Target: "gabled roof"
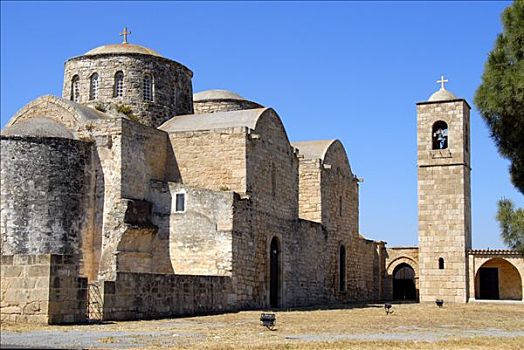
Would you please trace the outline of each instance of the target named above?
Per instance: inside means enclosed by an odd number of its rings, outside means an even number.
[[[63,124],[58,123],[58,122],[48,118],[30,118],[32,119],[23,120],[5,128],[1,132],[2,136],[24,136],[47,137],[56,137],[72,139],[75,138],[72,132],[66,128]]]
[[[9,121],[6,126],[10,126],[16,123],[25,114],[30,111],[34,111],[36,107],[43,109],[41,117],[45,118],[50,116],[44,114],[48,104],[53,104],[67,111],[73,115],[76,120],[83,122],[91,120],[104,119],[110,118],[106,114],[89,107],[82,105],[66,99],[51,95],[44,95],[30,102],[21,108]]]
[[[177,116],[167,121],[157,129],[170,133],[175,132],[196,131],[231,128],[238,127],[247,127],[251,129],[255,129],[259,118],[266,112],[273,110],[270,108],[259,108],[255,109],[211,113],[186,115]]]
[[[319,159],[324,160],[327,151],[332,144],[338,140],[315,140],[313,141],[307,141],[291,142],[291,145],[299,150],[299,154],[304,156],[304,158],[309,159]]]

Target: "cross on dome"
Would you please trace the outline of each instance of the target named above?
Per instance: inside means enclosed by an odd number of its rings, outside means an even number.
[[[443,75],[441,75],[441,79],[436,81],[438,82],[436,83],[440,83],[441,85],[441,90],[446,90],[444,84],[449,81],[446,78],[445,80]]]
[[[127,36],[131,34],[131,32],[127,30],[127,27],[124,27],[123,31],[118,35],[123,36],[123,42],[121,43],[126,44],[128,43],[127,38]]]

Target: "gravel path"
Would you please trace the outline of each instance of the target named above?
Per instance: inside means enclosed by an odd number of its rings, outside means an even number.
[[[162,331],[113,331],[69,330],[65,331],[55,330],[40,330],[36,331],[15,332],[11,331],[1,331],[1,342],[2,348],[12,347],[17,348],[44,348],[73,349],[122,349],[139,348],[153,344],[168,347],[196,340],[202,340],[206,336],[198,333]],[[493,328],[473,330],[457,330],[441,328],[431,330],[414,327],[398,327],[395,331],[384,333],[338,334],[321,333],[317,334],[297,334],[291,335],[279,334],[278,331],[272,334],[288,342],[307,342],[353,340],[422,341],[432,342],[450,339],[481,337],[524,337],[524,331],[506,331]]]

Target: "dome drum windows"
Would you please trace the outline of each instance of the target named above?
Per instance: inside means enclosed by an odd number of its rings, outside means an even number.
[[[71,81],[71,98],[70,96],[71,101],[77,102],[77,104],[80,100],[80,80],[78,75],[74,75]]]
[[[149,74],[145,74],[143,78],[143,97],[144,101],[153,101],[153,79],[151,75]]]
[[[97,100],[99,95],[100,78],[99,77],[98,73],[93,73],[90,78],[90,92],[89,99],[92,100]]]
[[[448,147],[448,126],[446,122],[442,121],[438,121],[433,124],[432,131],[432,150],[447,149]]]
[[[124,81],[124,75],[122,71],[117,71],[114,77],[114,90],[113,97],[123,97]]]

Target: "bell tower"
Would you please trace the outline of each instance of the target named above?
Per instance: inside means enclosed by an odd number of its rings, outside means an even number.
[[[458,98],[446,89],[444,85],[447,81],[442,77],[438,82],[442,87],[430,97],[428,101],[417,103],[418,184],[418,221],[419,243],[420,302],[433,302],[437,299],[442,299],[446,302],[467,302],[468,270],[467,250],[471,248],[471,210],[470,169],[470,107],[466,100]]]

